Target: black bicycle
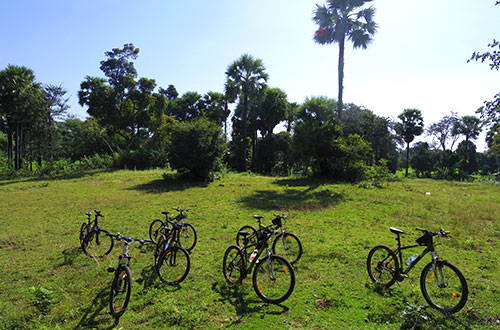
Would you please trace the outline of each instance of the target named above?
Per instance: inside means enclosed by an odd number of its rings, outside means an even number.
[[[150,239],[157,243],[158,238],[162,235],[166,235],[166,228],[169,227],[169,222],[177,222],[181,224],[181,229],[179,237],[179,243],[189,252],[191,252],[195,246],[197,242],[197,233],[193,225],[186,221],[187,217],[187,213],[191,209],[186,209],[176,208],[176,211],[180,213],[172,219],[169,218],[170,212],[166,211],[161,212],[165,217],[165,222],[159,219],[155,219],[150,225],[149,229],[149,233]]]
[[[104,217],[100,211],[95,210],[95,219],[91,222],[91,213],[87,211],[88,222],[84,222],[81,227],[80,234],[80,240],[82,249],[86,255],[97,258],[102,257],[110,253],[113,248],[114,242],[108,231],[105,230],[99,227],[98,222],[98,217]]]
[[[288,216],[283,215],[274,215],[275,217],[272,221],[274,228],[273,233],[276,237],[273,242],[272,247],[273,253],[283,256],[293,265],[301,258],[303,251],[302,244],[299,238],[294,234],[286,231],[284,224]],[[238,246],[242,246],[243,240],[239,232],[249,232],[248,240],[253,243],[256,243],[256,230],[253,226],[245,225],[238,232],[236,236],[236,243]]]
[[[385,245],[377,245],[369,252],[367,260],[367,266],[368,274],[372,281],[385,287],[389,287],[397,281],[402,281],[414,267],[427,253],[431,253],[431,261],[423,269],[420,278],[420,285],[423,296],[429,305],[445,314],[451,314],[460,311],[464,306],[468,298],[468,286],[465,278],[461,271],[453,264],[440,258],[435,248],[434,238],[449,238],[449,234],[442,230],[435,232],[417,228],[424,234],[416,240],[417,244],[406,246],[401,246],[401,236],[404,232],[396,228],[391,227],[390,231],[397,235],[398,246],[395,251]],[[426,246],[421,255],[415,254],[406,262],[406,269],[403,268],[403,263],[402,250],[414,248],[419,246]]]
[[[182,224],[178,222],[174,222],[167,219],[166,223],[163,227],[162,233],[157,240],[154,256],[154,266],[160,279],[164,282],[171,285],[176,285],[183,281],[188,275],[190,268],[190,258],[189,253],[180,242],[180,238],[182,235]]]
[[[152,243],[152,240],[137,239],[126,236],[121,236],[119,232],[115,235],[108,233],[108,236],[115,240],[124,242],[123,252],[118,259],[118,264],[116,268],[108,268],[108,272],[114,272],[115,274],[111,287],[110,298],[110,312],[113,317],[117,318],[121,317],[126,310],[130,299],[132,284],[132,279],[130,267],[130,260],[131,258],[128,254],[128,247],[130,243],[139,242],[141,245],[147,243]]]
[[[259,297],[265,302],[275,304],[283,302],[292,294],[295,284],[295,273],[292,265],[284,257],[274,254],[272,250],[268,245],[268,241],[275,231],[272,228],[274,224],[265,227],[261,225],[262,216],[253,216],[258,220],[259,229],[252,233],[245,231],[240,231],[239,234],[243,242],[242,247],[235,245],[231,245],[225,252],[223,260],[223,275],[230,284],[239,284],[253,271],[252,282],[254,290]],[[255,234],[256,240],[251,236]],[[262,254],[264,256],[259,259]]]

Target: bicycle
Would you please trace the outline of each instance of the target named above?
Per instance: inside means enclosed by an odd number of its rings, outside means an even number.
[[[111,240],[124,241],[123,253],[118,258],[118,264],[116,268],[108,267],[108,272],[115,274],[111,287],[110,298],[110,313],[114,318],[118,318],[123,315],[127,308],[130,298],[132,286],[132,279],[130,267],[130,260],[131,258],[128,254],[128,247],[130,243],[138,242],[142,245],[146,243],[152,243],[152,240],[137,239],[126,236],[121,236],[119,232],[115,235],[107,233],[109,234],[107,235],[113,239]]]
[[[262,216],[253,216],[258,221],[259,229],[253,234],[243,231],[239,232],[244,243],[242,247],[235,245],[231,245],[225,252],[223,260],[223,273],[226,280],[233,285],[240,284],[247,275],[251,274],[253,269],[252,285],[256,293],[264,302],[276,304],[283,302],[291,295],[294,289],[296,279],[294,270],[292,266],[284,257],[274,254],[268,244],[268,240],[274,233],[272,228],[274,224],[265,227],[261,225]],[[256,235],[256,242],[249,237]],[[263,259],[258,258],[264,253]]]
[[[175,218],[169,219],[170,212],[166,211],[160,212],[165,215],[165,222],[159,219],[155,219],[150,225],[149,229],[149,233],[150,239],[157,243],[157,238],[162,235],[166,235],[165,229],[168,223],[174,221],[179,222],[182,226],[181,231],[182,235],[179,237],[179,241],[185,249],[189,252],[191,252],[195,246],[197,242],[197,233],[193,225],[187,222],[186,221],[187,217],[186,213],[190,211],[190,209],[186,209],[176,208],[176,211],[180,213]]]
[[[397,249],[394,251],[389,247],[385,245],[378,245],[371,249],[368,255],[367,262],[367,266],[368,274],[372,281],[381,285],[387,288],[393,285],[397,281],[402,281],[414,267],[429,251],[431,255],[431,261],[423,269],[420,278],[420,283],[421,291],[426,301],[429,305],[445,314],[452,314],[461,310],[464,306],[468,297],[468,286],[465,278],[461,271],[454,265],[447,261],[440,258],[435,248],[434,237],[443,238],[449,238],[449,234],[442,230],[435,232],[418,228],[416,229],[423,232],[423,235],[416,240],[417,244],[406,246],[401,246],[401,236],[405,232],[391,226],[390,231],[398,236],[396,239],[398,243]],[[406,269],[403,268],[402,250],[419,247],[420,246],[426,246],[421,255],[415,254],[406,262]]]
[[[113,239],[109,236],[109,232],[99,227],[98,222],[98,217],[104,217],[100,211],[94,209],[95,215],[94,221],[90,220],[92,214],[89,212],[85,213],[88,217],[88,222],[83,222],[80,231],[80,237],[81,245],[82,249],[86,255],[97,258],[102,257],[109,254],[113,248],[114,243]]]
[[[182,224],[177,222],[173,222],[167,219],[167,223],[172,226],[163,226],[163,233],[158,240],[156,246],[154,254],[154,267],[158,275],[162,281],[170,285],[176,285],[183,281],[188,275],[190,268],[190,259],[189,252],[184,248],[180,242],[182,228]]]
[[[272,221],[275,228],[273,232],[276,237],[273,242],[272,247],[273,253],[285,257],[292,265],[296,264],[301,257],[303,252],[302,244],[299,238],[294,234],[286,231],[283,223],[288,217],[284,215],[274,215],[275,217]],[[254,235],[257,230],[252,226],[246,225],[241,227],[236,236],[236,245],[241,246],[242,240],[240,233],[241,231],[246,232],[250,232],[251,235],[247,238],[256,242],[256,235]]]

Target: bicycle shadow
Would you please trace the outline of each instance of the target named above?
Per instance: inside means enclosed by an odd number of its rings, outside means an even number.
[[[82,254],[82,251],[80,247],[74,247],[72,248],[63,250],[62,253],[64,260],[59,264],[54,267],[59,268],[65,266],[73,266],[74,264],[75,259]]]
[[[103,310],[109,306],[110,292],[109,287],[105,287],[100,290],[94,299],[84,311],[84,313],[78,324],[73,328],[74,330],[81,329],[100,328],[107,329],[111,330],[117,326],[119,322],[119,319],[114,319],[112,322],[110,319],[109,313],[105,312],[103,314]],[[109,326],[105,327],[107,323]]]
[[[226,283],[214,282],[211,289],[221,296],[220,302],[227,302],[234,306],[238,318],[229,324],[228,327],[233,326],[242,322],[242,317],[258,313],[262,314],[279,315],[287,312],[289,308],[281,304],[268,304],[259,299],[245,297],[249,294],[247,290],[242,284],[233,286]],[[277,306],[281,308],[281,311],[275,311],[264,308],[266,306]]]

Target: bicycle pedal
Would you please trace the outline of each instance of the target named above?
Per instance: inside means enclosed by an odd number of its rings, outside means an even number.
[[[115,269],[110,267],[110,268],[107,269],[108,272],[111,273],[115,272]]]
[[[400,282],[402,282],[405,278],[403,275],[399,274],[397,275],[396,276],[396,280]]]

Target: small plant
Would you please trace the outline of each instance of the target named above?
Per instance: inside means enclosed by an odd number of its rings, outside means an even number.
[[[52,291],[41,286],[36,287],[32,286],[29,290],[32,296],[31,303],[39,309],[39,311],[45,314],[49,311],[54,302],[54,296]]]

